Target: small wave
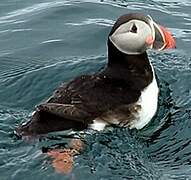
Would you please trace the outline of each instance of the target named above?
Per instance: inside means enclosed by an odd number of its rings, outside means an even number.
[[[51,40],[47,40],[40,43],[40,44],[44,44],[49,43],[60,42],[64,40],[60,39],[49,39]]]
[[[0,81],[6,81],[16,77],[19,76],[25,75],[43,70],[49,68],[57,66],[61,66],[61,64],[67,64],[67,66],[71,65],[74,66],[77,64],[79,64],[85,62],[89,62],[88,58],[89,60],[90,58],[92,62],[93,61],[97,62],[97,59],[102,59],[106,57],[99,55],[101,56],[80,57],[82,58],[76,57],[70,57],[66,58],[64,57],[60,57],[45,61],[40,60],[42,59],[35,58],[25,57],[25,63],[23,63],[23,58],[19,59],[16,59],[8,57],[6,59],[1,65],[0,70],[1,70],[0,75]],[[7,71],[7,67],[11,67],[8,69]],[[18,64],[21,63],[21,65]],[[30,62],[29,60],[30,58]]]
[[[109,19],[101,19],[103,18],[96,19],[92,19],[90,18],[86,20],[79,23],[66,23],[67,25],[78,26],[87,25],[91,24],[95,24],[103,26],[109,26],[109,27],[113,25],[114,23],[114,21]]]
[[[10,23],[23,22],[21,21],[17,21],[16,19],[12,20],[11,19],[18,17],[19,17],[23,18],[24,16],[33,14],[38,13],[49,8],[56,7],[64,5],[69,5],[71,4],[70,1],[55,1],[57,2],[53,1],[55,2],[50,2],[35,4],[29,7],[28,7],[21,9],[16,10],[12,12],[7,13],[7,15],[0,17],[0,24],[3,23]]]
[[[12,29],[11,32],[20,32],[27,31],[31,31],[33,29]]]

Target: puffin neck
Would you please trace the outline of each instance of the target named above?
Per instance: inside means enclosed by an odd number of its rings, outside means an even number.
[[[106,74],[113,78],[118,79],[122,79],[128,82],[134,82],[137,84],[134,86],[138,86],[137,82],[138,83],[140,83],[140,87],[137,89],[142,89],[149,85],[152,81],[153,77],[153,71],[146,52],[142,53],[143,54],[129,55],[124,53],[120,51],[108,40],[108,63],[106,71],[107,72]]]
[[[136,54],[132,55],[126,54],[120,51],[114,46],[110,40],[108,40],[108,67],[116,66],[120,66],[125,68],[126,67],[132,66],[133,64],[137,64],[137,67],[140,63],[141,64],[145,66],[150,65],[150,63],[146,52],[144,52],[140,54]]]

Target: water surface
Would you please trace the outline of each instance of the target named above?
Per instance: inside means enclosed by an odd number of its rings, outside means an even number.
[[[191,179],[191,121],[191,81],[190,64],[191,56],[190,48],[191,42],[191,2],[187,0],[141,0],[133,1],[121,0],[91,1],[81,0],[77,1],[55,0],[35,0],[31,1],[17,0],[1,0],[0,5],[0,176],[0,180],[40,179],[75,179],[79,180],[90,179],[100,180],[117,179],[153,179],[170,180],[174,179],[181,180]],[[157,115],[148,126],[139,131],[129,131],[128,129],[110,128],[102,132],[86,135],[86,148],[84,152],[75,158],[74,168],[71,175],[67,176],[56,173],[52,167],[50,159],[42,153],[42,147],[51,147],[61,144],[67,143],[68,139],[64,136],[64,132],[50,134],[33,142],[27,142],[15,136],[14,129],[21,123],[26,121],[30,116],[35,106],[48,98],[61,82],[66,82],[78,75],[88,73],[93,73],[104,67],[107,59],[107,50],[106,45],[107,35],[118,16],[130,12],[142,12],[150,15],[158,22],[168,27],[173,33],[177,40],[177,49],[163,52],[149,52],[149,56],[156,70],[161,88],[159,107]]]

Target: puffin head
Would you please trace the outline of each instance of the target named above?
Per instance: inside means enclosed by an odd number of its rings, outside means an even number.
[[[113,26],[111,31],[109,35],[108,42],[113,44],[120,52],[130,55],[140,54],[144,53],[147,49],[155,49],[160,51],[161,50],[171,48],[175,48],[176,44],[175,40],[170,32],[162,26],[153,21],[153,20],[149,15],[145,15],[136,13],[131,13],[133,14],[127,14],[120,17],[119,18]]]

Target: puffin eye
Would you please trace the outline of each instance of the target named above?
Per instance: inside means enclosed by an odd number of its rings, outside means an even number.
[[[135,33],[137,33],[137,28],[135,24],[133,24],[133,26],[131,28],[130,32]]]

